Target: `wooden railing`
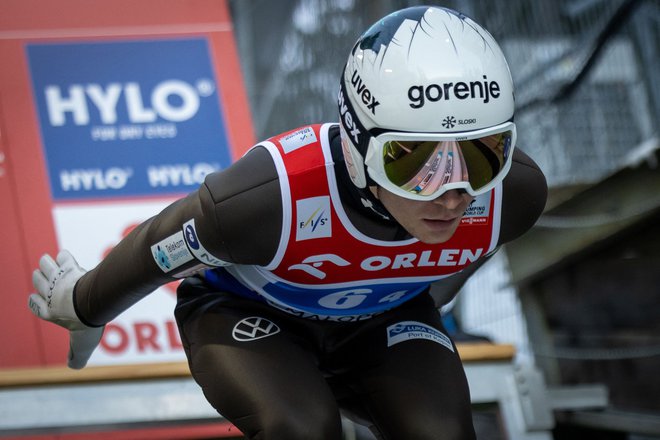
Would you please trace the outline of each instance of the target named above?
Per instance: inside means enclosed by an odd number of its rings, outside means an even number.
[[[32,367],[24,368],[0,369],[0,388],[28,386],[123,381],[155,380],[190,376],[190,371],[186,362],[167,362],[165,363],[135,364],[104,366],[90,366],[80,370],[72,370],[65,366]],[[464,363],[491,361],[510,361],[515,354],[514,346],[506,344],[472,343],[464,343],[457,346],[460,356]]]

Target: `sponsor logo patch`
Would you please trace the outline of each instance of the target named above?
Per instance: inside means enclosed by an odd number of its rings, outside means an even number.
[[[450,338],[438,330],[426,324],[415,321],[403,321],[387,327],[388,348],[398,343],[416,339],[422,339],[434,342],[444,346],[453,352],[454,350]]]
[[[487,225],[490,213],[490,204],[492,191],[487,193],[483,194],[476,197],[470,204],[466,210],[461,220],[461,224],[480,225]]]
[[[192,260],[193,257],[186,246],[182,232],[178,232],[151,246],[151,249],[154,259],[161,270],[166,273]]]
[[[330,237],[332,236],[330,209],[330,201],[329,196],[320,196],[296,201],[297,220],[296,237],[296,241],[300,241],[319,238]]]
[[[276,324],[269,320],[261,317],[254,316],[252,317],[244,318],[235,325],[232,331],[232,335],[235,340],[243,342],[251,341],[274,335],[280,332],[280,328]]]
[[[183,224],[183,230],[186,244],[187,244],[190,251],[195,258],[204,264],[217,267],[230,265],[232,264],[216,257],[209,252],[205,248],[199,240],[196,230],[194,218]]]
[[[318,279],[323,279],[326,277],[326,273],[319,269],[325,262],[330,262],[337,266],[347,266],[351,263],[337,255],[333,254],[324,254],[322,255],[311,256],[304,259],[301,264],[295,264],[289,267],[288,270],[302,270]]]
[[[316,135],[314,131],[311,127],[305,127],[279,139],[279,141],[285,153],[289,153],[304,146],[317,142]]]
[[[484,103],[488,103],[491,99],[496,99],[500,97],[501,93],[500,84],[496,81],[489,81],[486,75],[483,75],[483,81],[479,80],[467,82],[449,82],[440,84],[418,85],[411,86],[408,91],[408,97],[410,101],[410,107],[415,109],[423,107],[428,102],[436,102],[442,100],[448,101],[454,99],[462,100],[469,99],[475,99],[480,100]]]

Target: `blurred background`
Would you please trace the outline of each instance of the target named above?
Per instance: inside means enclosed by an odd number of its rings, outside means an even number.
[[[549,386],[604,384],[608,392],[608,411],[557,411],[554,438],[645,439],[660,438],[660,226],[660,184],[658,123],[660,116],[660,3],[656,0],[447,0],[442,2],[341,0],[228,0],[226,4],[234,39],[241,81],[229,82],[244,91],[250,123],[227,123],[243,132],[227,135],[233,154],[250,146],[245,143],[263,139],[304,124],[337,120],[336,99],[339,75],[348,53],[361,32],[380,17],[395,9],[422,4],[436,4],[461,11],[488,29],[501,46],[509,62],[516,89],[518,146],[535,160],[547,176],[550,192],[546,211],[532,231],[502,250],[464,288],[457,300],[443,311],[454,319],[462,338],[485,338],[499,344],[514,344],[517,362],[538,368]],[[485,410],[476,416],[481,439],[504,438],[494,429],[498,416]],[[231,98],[222,107],[225,116],[246,111],[233,107]],[[5,41],[13,39],[7,20],[0,31]],[[11,155],[3,150],[0,166],[9,170]],[[54,217],[61,220],[72,207],[56,207]],[[59,226],[56,233],[59,244],[67,229]],[[109,356],[98,360],[98,364],[118,363]],[[213,40],[211,50],[218,50],[219,41]],[[179,352],[164,360],[181,359]],[[89,256],[89,266],[100,257]],[[17,365],[9,361],[0,363],[5,367]],[[356,433],[359,438],[369,438],[366,433]],[[5,103],[0,116],[9,112]],[[26,287],[15,294],[24,297]]]

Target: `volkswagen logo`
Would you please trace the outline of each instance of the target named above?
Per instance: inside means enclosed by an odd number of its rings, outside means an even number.
[[[265,318],[253,316],[253,317],[244,318],[235,325],[232,332],[233,338],[238,341],[250,341],[259,339],[279,333],[280,329],[275,323]]]

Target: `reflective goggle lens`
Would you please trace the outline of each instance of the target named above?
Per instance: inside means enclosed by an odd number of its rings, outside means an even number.
[[[470,186],[473,191],[478,191],[494,180],[503,169],[511,149],[512,131],[507,131],[472,140],[450,141],[420,141],[398,140],[387,141],[383,145],[383,157],[385,174],[390,182],[403,190],[420,195],[429,195],[434,193],[445,184],[463,182]]]

